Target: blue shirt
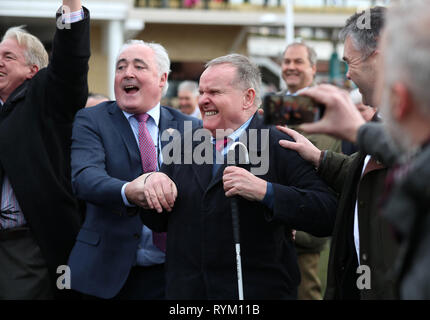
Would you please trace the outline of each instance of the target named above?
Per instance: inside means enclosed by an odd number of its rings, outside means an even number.
[[[142,233],[136,256],[136,264],[142,266],[147,266],[164,263],[165,261],[165,253],[158,248],[153,243],[152,231],[147,226],[143,225],[142,228]],[[157,171],[161,167],[162,161],[162,155],[159,151],[161,147],[159,135],[160,105],[160,102],[156,106],[146,113],[150,116],[147,121],[146,125],[157,150]],[[138,138],[138,122],[134,115],[126,112],[122,111],[129,123],[135,137],[138,146],[139,145]],[[129,203],[125,195],[125,186],[129,183],[127,183],[122,186],[121,192],[122,198],[125,205],[130,207],[135,205]]]
[[[224,160],[229,148],[233,142],[237,141],[242,134],[248,127],[253,117],[252,115],[242,126],[237,129],[231,134],[227,136],[228,141],[225,147],[221,150],[221,154],[224,156]],[[268,208],[273,209],[274,196],[273,187],[271,183],[267,181],[267,187],[265,197],[260,201],[268,207]],[[214,176],[217,171],[221,165],[215,162],[215,151],[214,153],[214,161],[212,175]],[[212,136],[212,142],[215,146],[216,139]]]

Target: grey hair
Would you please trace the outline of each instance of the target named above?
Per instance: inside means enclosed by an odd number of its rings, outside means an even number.
[[[167,52],[165,48],[161,44],[155,43],[149,43],[142,40],[130,39],[126,43],[122,45],[117,56],[116,60],[117,62],[119,57],[124,50],[131,46],[136,45],[140,45],[148,47],[152,49],[154,53],[155,60],[157,65],[159,75],[166,73],[168,78],[170,71],[170,60]],[[168,83],[167,80],[162,92],[163,96],[167,92],[168,88]]]
[[[315,50],[310,46],[307,44],[303,42],[295,42],[288,45],[283,52],[282,56],[284,56],[286,52],[290,47],[301,46],[302,46],[306,48],[308,54],[308,58],[311,66],[312,68],[317,62],[317,54]]]
[[[240,85],[242,89],[254,88],[256,94],[254,104],[257,107],[259,107],[261,103],[261,99],[260,94],[262,82],[261,77],[261,73],[259,69],[255,64],[251,62],[249,58],[243,55],[237,54],[230,54],[228,55],[219,57],[212,60],[208,62],[205,66],[206,69],[213,66],[218,65],[225,64],[229,64],[236,68],[237,72],[236,78],[234,84]]]
[[[385,36],[386,45],[385,58],[385,76],[387,84],[390,85],[396,81],[400,81],[406,85],[424,114],[430,116],[430,92],[429,88],[430,84],[429,78],[430,72],[430,38],[428,34],[430,27],[430,2],[421,0],[409,0],[391,8],[388,12]]]
[[[378,6],[363,11],[359,13],[356,13],[347,20],[344,27],[339,34],[339,39],[344,42],[349,35],[354,46],[357,50],[362,52],[362,60],[368,57],[376,50],[380,34],[385,22],[386,8],[384,7]],[[367,14],[370,21],[370,28],[367,28],[361,25],[359,19],[366,17],[367,20]]]
[[[48,54],[46,50],[41,42],[38,38],[31,34],[26,31],[23,26],[15,26],[17,27],[12,27],[7,30],[2,39],[2,41],[9,39],[15,39],[19,45],[25,47],[24,54],[25,60],[28,65],[37,65],[39,69],[43,68],[47,66],[49,61]]]
[[[178,92],[182,91],[186,91],[191,92],[194,96],[198,96],[199,94],[199,87],[196,81],[184,81],[180,83],[178,87]]]

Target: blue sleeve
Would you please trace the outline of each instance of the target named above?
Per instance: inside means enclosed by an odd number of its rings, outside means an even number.
[[[265,197],[260,201],[270,209],[272,210],[274,205],[274,193],[272,184],[269,182],[267,182],[267,187]]]

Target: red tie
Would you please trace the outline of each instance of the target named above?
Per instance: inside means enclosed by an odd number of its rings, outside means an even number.
[[[216,140],[215,147],[217,151],[221,153],[228,143],[228,137],[224,137],[224,139],[222,139]]]
[[[148,129],[146,123],[149,117],[147,113],[133,115],[138,120],[138,135],[139,147],[142,165],[143,171],[145,173],[149,172],[153,172],[157,170],[157,153],[156,148],[153,141]],[[165,253],[166,250],[166,233],[158,233],[153,231],[153,242],[155,246]]]

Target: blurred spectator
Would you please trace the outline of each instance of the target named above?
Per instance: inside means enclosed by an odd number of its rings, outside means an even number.
[[[295,245],[298,256],[298,261],[301,274],[301,282],[298,289],[298,299],[303,300],[322,300],[322,290],[321,281],[318,275],[320,256],[326,245],[328,239],[316,237],[302,231],[296,231]],[[287,46],[283,54],[282,67],[282,76],[287,86],[287,90],[280,92],[287,95],[296,95],[313,85],[316,71],[317,54],[313,48],[303,43],[294,43]],[[306,137],[320,149],[341,152],[341,141],[324,134],[313,134]],[[295,126],[289,126],[295,128]]]
[[[102,94],[94,93],[89,92],[88,97],[85,107],[91,107],[103,102],[111,100],[106,96]]]
[[[195,117],[199,119],[202,119],[199,107],[198,106],[198,101],[199,93],[198,84],[193,81],[184,81],[179,84],[178,88],[179,108],[182,113]]]

